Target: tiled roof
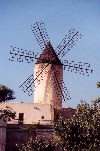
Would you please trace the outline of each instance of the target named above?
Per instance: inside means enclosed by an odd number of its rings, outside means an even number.
[[[55,116],[55,121],[57,117],[60,116],[64,118],[65,119],[69,119],[74,115],[76,110],[72,108],[64,108],[60,109],[56,109],[54,110]]]
[[[37,60],[36,64],[43,63],[57,64],[61,64],[61,61],[59,59],[52,46],[50,43],[51,42],[48,42],[45,48],[38,59]]]

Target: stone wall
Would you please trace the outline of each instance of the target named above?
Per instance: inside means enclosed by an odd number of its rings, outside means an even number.
[[[10,124],[7,126],[7,131],[6,146],[6,150],[4,151],[18,151],[17,145],[15,144],[23,144],[28,141],[29,137],[32,136],[34,141],[37,138],[35,137],[42,138],[44,137],[46,140],[50,140],[53,139],[53,133],[54,133],[53,129],[51,125],[37,125],[37,126],[35,129],[34,127],[32,131],[30,134],[29,127],[31,125],[26,124],[28,125],[24,124],[26,125]]]
[[[5,151],[6,139],[6,125],[2,120],[1,118],[0,121],[0,151]]]

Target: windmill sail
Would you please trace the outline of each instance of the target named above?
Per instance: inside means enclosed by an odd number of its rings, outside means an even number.
[[[26,92],[30,97],[33,93],[33,83],[34,79],[33,78],[33,74],[25,81],[24,82],[19,88],[21,88],[25,94]]]
[[[55,85],[55,89],[58,89],[59,87],[59,91],[57,91],[57,95],[58,97],[61,93],[62,94],[62,98],[65,103],[67,101],[65,100],[70,100],[71,98],[67,88],[66,87],[64,81],[61,81],[59,80],[61,75],[59,74],[61,73],[56,74],[55,69],[54,70],[54,75],[56,80],[54,84]],[[61,85],[59,82],[59,81],[62,83]],[[54,69],[56,67],[53,66]]]
[[[35,53],[31,51],[25,50],[11,46],[12,51],[11,49],[10,53],[10,57],[9,60],[12,61],[24,62],[28,63],[32,63],[34,60],[35,59],[39,58],[38,57],[38,53]]]
[[[41,22],[37,22],[33,25],[31,25],[31,28],[34,35],[41,49],[44,50],[47,43],[48,42],[50,41],[44,24],[41,20]]]
[[[75,61],[71,61],[69,62],[68,60],[64,60],[63,63],[63,69],[69,71],[80,74],[89,76],[89,75],[93,73],[93,69],[92,69],[90,64],[88,63],[77,62],[77,64]]]
[[[73,29],[69,31],[68,34],[68,36],[67,34],[58,46],[55,51],[59,57],[60,58],[61,58],[75,45],[78,40],[78,39],[82,37],[82,35],[77,32],[79,31],[76,31]]]

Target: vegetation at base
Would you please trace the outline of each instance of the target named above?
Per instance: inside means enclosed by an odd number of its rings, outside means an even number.
[[[66,120],[61,117],[60,116],[58,120],[55,124],[55,128],[54,126],[57,135],[58,135],[59,140],[58,141],[58,145],[60,145],[61,149],[67,151],[99,151],[100,149],[100,129],[100,107],[98,103],[95,103],[95,104],[91,106],[85,102],[81,102],[81,104],[77,106],[77,108],[75,114],[71,119],[67,120]]]
[[[75,114],[69,119],[64,119],[63,117],[59,116],[58,120],[54,123],[54,132],[56,133],[57,137],[57,141],[54,141],[56,140],[46,142],[45,138],[33,140],[30,136],[30,139],[24,144],[19,146],[19,150],[22,151],[54,151],[55,148],[60,148],[60,151],[99,151],[100,149],[100,139],[99,135],[100,131],[100,108],[99,103],[96,103],[90,106],[90,105],[85,102],[82,101],[81,104],[78,105]]]
[[[93,102],[99,103],[100,101],[100,97],[96,98]],[[100,82],[97,82],[96,84],[97,88],[100,88]]]
[[[0,102],[6,102],[6,101],[15,99],[14,95],[14,91],[3,85],[0,85]],[[7,108],[2,109],[1,107],[0,110],[0,119],[2,119],[6,124],[6,122],[10,122],[12,118],[13,119],[14,119],[16,115],[16,112],[13,111],[12,108],[11,108],[7,106],[5,107]]]
[[[7,106],[6,107],[5,109],[0,109],[0,119],[2,119],[5,123],[10,122],[13,118],[14,120],[16,116],[16,112],[12,110],[13,109]]]
[[[54,151],[54,143],[53,145],[52,141],[47,143],[44,139],[40,138],[36,138],[36,140],[33,140],[31,136],[28,141],[24,144],[22,145],[18,145],[19,151]]]

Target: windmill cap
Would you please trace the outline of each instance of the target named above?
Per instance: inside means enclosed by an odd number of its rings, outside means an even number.
[[[39,58],[37,60],[36,64],[45,63],[56,64],[60,64],[61,66],[61,61],[59,59],[52,46],[50,42],[48,42],[45,47],[45,48],[42,53],[41,53]]]

